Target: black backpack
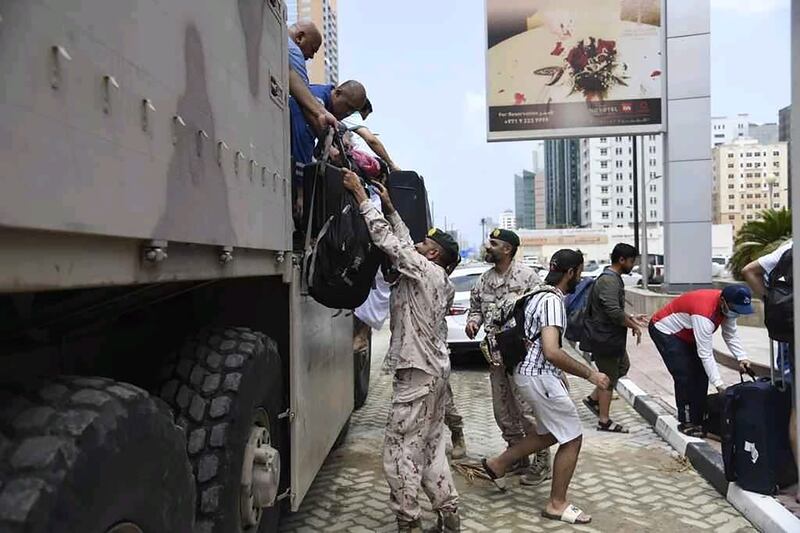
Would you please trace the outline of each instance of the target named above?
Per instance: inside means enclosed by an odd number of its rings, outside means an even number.
[[[546,292],[553,292],[551,288],[541,288],[525,294],[521,296],[515,301],[511,310],[502,322],[499,332],[494,335],[495,348],[500,352],[506,372],[511,374],[519,363],[523,362],[528,352],[528,345],[535,342],[541,335],[541,330],[532,338],[528,338],[525,332],[525,310],[531,298],[536,295]]]
[[[792,247],[784,252],[776,266],[769,275],[769,282],[765,297],[765,324],[771,339],[784,342],[794,342],[794,328],[793,319],[794,315],[793,300],[793,272]]]
[[[384,254],[373,244],[365,221],[354,198],[343,186],[341,171],[323,162],[306,167],[306,191],[311,194],[308,198],[306,243],[304,261],[304,280],[310,295],[319,303],[332,309],[354,309],[366,301]]]

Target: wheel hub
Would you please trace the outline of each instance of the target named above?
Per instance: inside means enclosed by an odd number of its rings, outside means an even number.
[[[258,525],[263,509],[274,505],[279,490],[280,474],[280,453],[271,446],[271,441],[266,414],[262,416],[257,416],[252,428],[248,442],[245,448],[241,482],[240,509],[243,527],[247,528]]]

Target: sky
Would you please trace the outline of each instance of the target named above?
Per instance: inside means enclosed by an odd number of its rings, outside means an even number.
[[[497,218],[502,211],[514,208],[514,174],[531,167],[535,142],[486,143],[485,113],[485,29],[483,0],[338,0],[340,80],[357,79],[365,84],[375,111],[365,123],[380,136],[394,161],[404,169],[415,170],[425,177],[437,226],[458,229],[473,246],[481,241],[481,217]],[[790,0],[711,0],[712,115],[750,114],[752,123],[777,122],[778,109],[790,104],[790,61],[789,22]]]

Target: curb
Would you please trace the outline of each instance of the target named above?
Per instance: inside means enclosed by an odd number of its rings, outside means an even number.
[[[721,455],[702,439],[687,436],[677,431],[678,420],[661,406],[628,378],[623,378],[618,381],[616,390],[654,429],[656,433],[669,443],[681,456],[685,456],[698,473],[708,481],[722,496],[760,531],[771,533],[788,533],[800,531],[800,519],[793,514],[772,497],[746,491],[726,479]]]

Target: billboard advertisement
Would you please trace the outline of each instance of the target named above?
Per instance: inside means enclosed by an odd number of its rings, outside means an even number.
[[[625,135],[662,132],[665,105],[664,16],[662,0],[486,0],[488,137],[489,141]]]

